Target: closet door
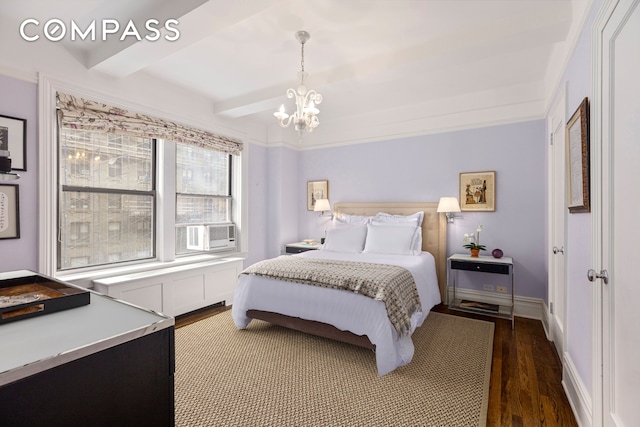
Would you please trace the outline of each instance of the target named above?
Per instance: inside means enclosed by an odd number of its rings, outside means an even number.
[[[603,21],[600,48],[602,53],[601,104],[596,120],[601,127],[601,133],[596,133],[595,156],[601,155],[594,181],[597,203],[594,221],[594,265],[591,274],[598,291],[594,295],[603,316],[596,316],[596,322],[603,322],[595,328],[601,330],[601,336],[594,336],[595,343],[601,340],[602,377],[601,390],[596,390],[596,398],[601,397],[601,416],[595,411],[594,425],[617,426],[640,426],[640,370],[638,363],[640,359],[640,283],[637,264],[640,235],[639,215],[640,157],[640,0],[618,0],[607,3],[605,7],[609,18]],[[597,347],[594,353],[595,376],[598,372]]]
[[[566,189],[565,146],[565,119],[566,99],[564,89],[552,109],[548,122],[549,141],[548,156],[549,184],[548,188],[549,200],[549,241],[548,256],[549,262],[548,293],[549,303],[548,307],[550,323],[549,328],[550,334],[561,360],[563,360],[563,354],[566,340],[565,331],[566,307],[566,272],[565,249],[566,221],[567,209],[565,187]]]

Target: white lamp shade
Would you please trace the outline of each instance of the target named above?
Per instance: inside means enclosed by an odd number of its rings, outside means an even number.
[[[331,209],[330,203],[328,199],[317,199],[314,206],[314,211],[330,211]]]
[[[445,213],[454,212],[461,212],[460,206],[456,197],[441,197],[437,208],[437,212]]]

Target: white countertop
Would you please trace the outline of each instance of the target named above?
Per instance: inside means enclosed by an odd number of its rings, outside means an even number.
[[[125,303],[103,295],[90,291],[90,304],[54,313],[14,321],[0,325],[0,386],[65,363],[174,325],[173,318]],[[26,274],[38,274],[23,270],[18,272],[0,273],[0,280],[16,277]]]

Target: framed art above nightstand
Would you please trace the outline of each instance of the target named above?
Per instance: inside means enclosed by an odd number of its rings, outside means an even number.
[[[484,171],[482,172],[465,172],[459,174],[459,198],[461,211],[494,212],[496,209],[496,171]]]

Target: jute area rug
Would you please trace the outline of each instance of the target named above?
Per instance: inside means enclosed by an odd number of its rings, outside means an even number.
[[[219,314],[176,330],[175,412],[177,426],[465,426],[486,426],[486,420],[494,327],[493,323],[431,312],[423,325],[413,335],[415,353],[412,362],[380,378],[377,373],[373,351],[290,330],[253,319],[247,330],[237,330],[228,311]]]

